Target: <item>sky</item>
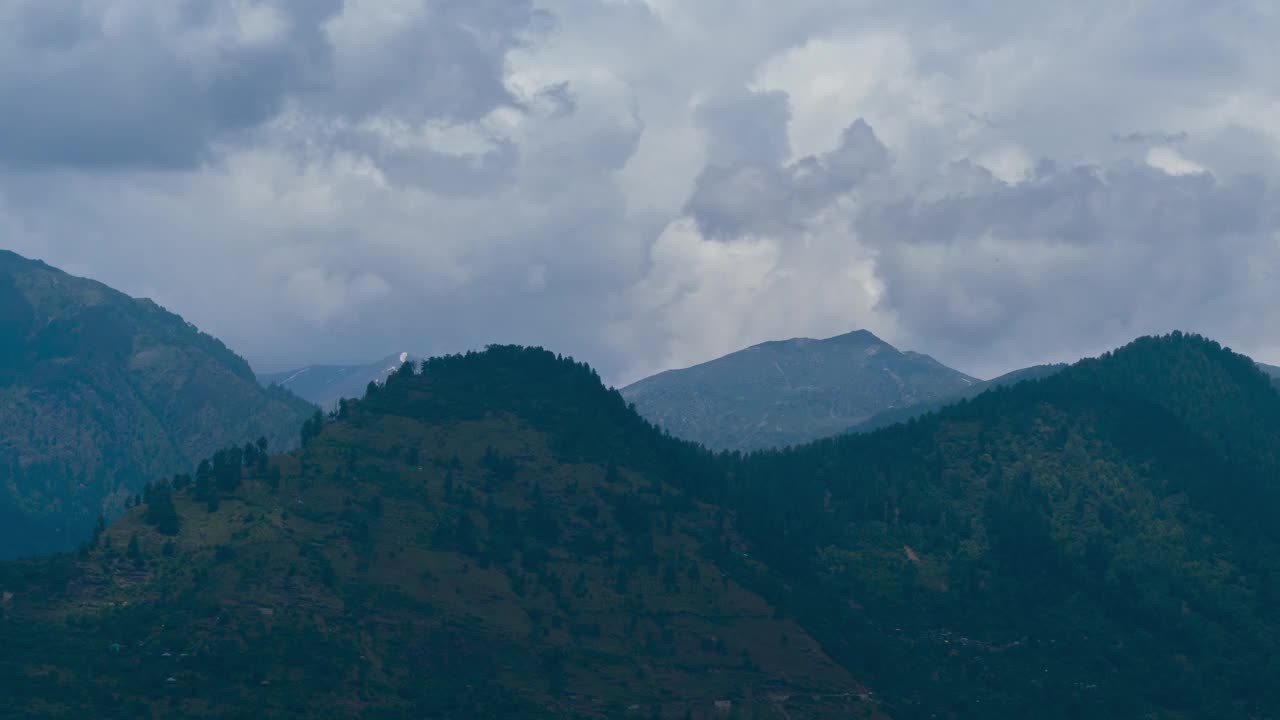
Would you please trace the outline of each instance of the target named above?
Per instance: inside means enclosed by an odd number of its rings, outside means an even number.
[[[995,0],[173,0],[2,0],[0,4],[0,246],[153,299],[225,341],[263,372],[316,363],[368,361],[402,350],[434,355],[503,342],[539,345],[588,361],[615,385],[710,359],[760,341],[865,330],[983,378],[1033,363],[1068,361],[1172,328],[1201,332],[1262,361],[1280,362],[1280,139],[1280,6],[1271,1]]]

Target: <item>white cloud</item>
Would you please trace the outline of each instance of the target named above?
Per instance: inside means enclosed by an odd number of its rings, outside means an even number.
[[[1145,163],[1170,175],[1187,175],[1208,172],[1205,167],[1185,157],[1175,149],[1170,147],[1153,147],[1148,151]]]
[[[284,0],[151,3],[134,0],[13,1],[0,12],[0,243],[168,304],[268,369],[402,349],[431,354],[502,340],[541,344],[590,360],[616,381],[774,337],[833,334],[861,326],[980,375],[1095,351],[1139,333],[1181,327],[1200,330],[1274,362],[1280,319],[1259,310],[1280,303],[1274,269],[1280,266],[1280,87],[1269,52],[1280,22],[1270,3],[952,3],[892,4],[842,0]]]

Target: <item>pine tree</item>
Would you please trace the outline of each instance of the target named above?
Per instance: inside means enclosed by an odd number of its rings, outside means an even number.
[[[147,503],[146,522],[156,527],[160,533],[169,536],[177,535],[181,526],[181,519],[172,500],[171,490],[167,484],[162,484],[152,491],[151,500]]]

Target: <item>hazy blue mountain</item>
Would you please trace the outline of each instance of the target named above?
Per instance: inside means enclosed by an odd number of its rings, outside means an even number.
[[[1274,384],[1280,387],[1280,367],[1269,365],[1262,363],[1258,363],[1259,368],[1265,373],[1272,378]]]
[[[340,398],[359,398],[363,396],[369,383],[375,381],[381,383],[406,361],[416,361],[417,357],[405,352],[392,354],[373,363],[345,365],[313,365],[282,372],[258,375],[258,380],[263,386],[277,385],[327,410],[333,409]]]
[[[1067,364],[1046,364],[1015,370],[990,380],[978,382],[963,388],[952,394],[920,403],[895,408],[879,413],[864,421],[850,428],[850,432],[867,432],[903,422],[924,415],[960,401],[973,398],[993,388],[1009,386],[1022,382],[1044,378],[1057,373],[1066,368]]]
[[[248,442],[264,435],[272,448],[295,445],[301,423],[315,408],[285,391],[261,389],[247,363],[220,342],[149,300],[132,298],[95,281],[79,278],[7,251],[0,251],[0,557],[73,546],[87,535],[99,514],[114,516],[146,482],[177,471],[190,471],[193,462],[228,444]]]
[[[864,329],[824,340],[801,338],[763,343],[693,367],[663,372],[622,389],[622,394],[643,416],[678,437],[695,441],[714,449],[749,450],[791,445],[837,434],[884,411],[949,397],[980,382],[976,379],[948,367],[923,354],[900,351]]]

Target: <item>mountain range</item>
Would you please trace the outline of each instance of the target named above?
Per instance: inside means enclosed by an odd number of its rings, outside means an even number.
[[[363,396],[370,382],[382,383],[406,362],[417,362],[421,359],[407,352],[400,352],[371,363],[344,365],[313,365],[281,372],[258,375],[259,383],[268,387],[275,385],[281,387],[326,410],[333,410],[341,398],[359,398]]]
[[[152,485],[144,500],[77,555],[0,564],[0,682],[8,700],[0,716],[169,716],[348,717],[829,717],[1272,717],[1280,713],[1280,602],[1280,395],[1254,362],[1199,336],[1151,337],[1032,381],[1000,386],[904,424],[751,455],[718,454],[672,437],[635,414],[590,368],[541,350],[505,346],[405,367],[327,420],[307,422],[303,449],[279,456],[223,452],[197,474]]]
[[[990,380],[980,380],[948,368],[926,355],[897,349],[862,329],[826,340],[796,339],[763,343],[690,368],[666,371],[624,387],[621,391],[643,416],[674,435],[719,450],[753,451],[794,445],[847,432],[863,433],[898,424],[973,398],[989,390],[1047,377],[1068,367],[1063,363],[1020,368]],[[1258,362],[1257,366],[1280,388],[1280,368]]]
[[[400,372],[321,426],[309,426],[301,451],[271,458],[250,455],[210,464],[207,477],[180,478],[148,488],[146,502],[100,534],[80,556],[0,566],[0,640],[7,648],[0,665],[7,715],[101,716],[104,696],[127,716],[236,717],[246,707],[259,717],[713,717],[721,708],[744,717],[883,718],[867,688],[826,654],[818,641],[745,582],[766,570],[746,557],[747,543],[724,512],[656,473],[661,448],[707,463],[706,452],[663,438],[636,416],[586,368],[534,349],[494,348],[482,354],[431,360],[422,374]],[[39,680],[38,655],[59,671]]]
[[[178,471],[189,471],[197,461],[228,443],[266,439],[270,447],[283,449],[297,443],[297,429],[315,408],[287,392],[261,389],[247,363],[215,339],[149,300],[132,298],[92,280],[75,277],[37,261],[0,250],[0,557],[73,548],[86,537],[99,516],[115,517],[147,481]]]
[[[864,329],[823,340],[801,338],[763,343],[693,367],[667,371],[627,386],[621,392],[640,414],[677,437],[700,443],[712,449],[744,451],[793,445],[840,433],[883,412],[954,397],[977,384],[979,380],[945,366],[925,354],[899,351]]]
[[[688,370],[662,374],[621,391],[606,388],[591,367],[537,348],[505,346],[417,363],[404,354],[367,366],[312,368],[260,384],[243,358],[161,307],[6,252],[0,256],[0,533],[6,556],[76,547],[76,552],[0,562],[0,717],[410,718],[433,717],[700,718],[1275,717],[1280,714],[1280,529],[1280,373],[1195,334],[1146,337],[1095,359],[1025,369],[984,383],[859,331],[835,338],[767,343]],[[285,388],[336,393],[327,416]],[[675,437],[703,433],[717,449]]]

